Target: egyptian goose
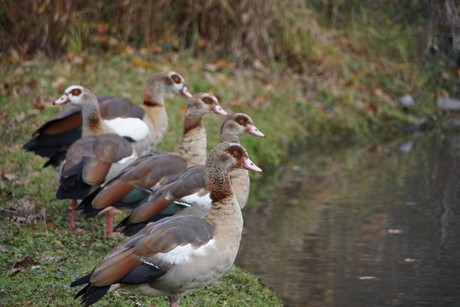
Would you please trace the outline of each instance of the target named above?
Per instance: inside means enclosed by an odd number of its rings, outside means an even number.
[[[204,218],[193,216],[184,216],[170,217],[150,224],[135,236],[116,247],[100,262],[95,267],[91,273],[72,282],[71,287],[86,285],[76,294],[75,298],[79,297],[86,307],[97,301],[109,291],[124,289],[148,296],[167,296],[171,306],[178,306],[182,296],[196,291],[210,284],[231,268],[238,252],[243,226],[243,220],[240,208],[232,189],[229,173],[234,168],[244,168],[258,172],[263,171],[249,159],[245,149],[240,144],[224,142],[216,146],[208,156],[205,169],[205,181],[212,200],[212,207]]]
[[[141,106],[132,103],[129,99],[109,96],[101,96],[97,98],[98,100],[102,117],[107,120],[118,118],[135,118],[144,121],[149,130],[148,136],[141,140],[137,140],[134,145],[138,154],[143,154],[150,151],[150,148],[155,147],[162,139],[168,127],[168,120],[164,102],[164,95],[169,92],[180,94],[186,97],[192,96],[185,85],[184,79],[180,74],[171,71],[155,74],[146,81],[143,98],[143,105]],[[52,165],[57,166],[62,162],[68,147],[82,135],[81,128],[82,120],[82,116],[78,107],[74,106],[69,106],[34,132],[32,139],[23,146],[25,150],[33,152],[48,159],[44,166]]]
[[[228,115],[221,107],[216,97],[207,93],[200,93],[192,96],[187,102],[187,106],[184,117],[184,126],[183,135],[175,152],[173,153],[156,152],[140,157],[127,167],[117,176],[83,200],[79,205],[78,210],[82,210],[87,217],[94,217],[102,211],[113,206],[121,208],[135,205],[148,195],[145,190],[162,183],[169,177],[178,173],[188,166],[198,164],[204,164],[206,157],[206,147],[207,145],[205,128],[203,122],[203,116],[208,113],[212,112],[220,115]]]
[[[180,214],[182,215],[191,214],[203,216],[209,209],[211,205],[211,200],[205,186],[204,179],[204,165],[196,165],[188,168],[170,179],[153,194],[143,200],[131,213],[131,214],[118,224],[116,228],[123,228],[123,233],[129,236],[136,233],[150,222],[175,214]],[[221,126],[220,133],[221,142],[228,142],[239,143],[238,135],[246,133],[260,137],[266,137],[263,133],[257,129],[252,120],[248,115],[241,113],[235,113],[228,116]],[[235,169],[230,174],[232,184],[236,197],[241,208],[245,206],[249,195],[250,181],[248,172],[243,169]]]
[[[123,137],[116,133],[119,126],[102,119],[96,96],[89,90],[81,86],[70,86],[60,98],[56,100],[54,104],[65,104],[70,103],[81,108],[82,120],[82,137],[75,142],[69,147],[60,171],[60,185],[56,193],[57,199],[72,199],[70,228],[75,228],[74,218],[75,214],[76,200],[85,197],[93,189],[121,171],[124,166],[137,157],[132,145],[125,137],[133,140],[144,137],[148,132],[144,122],[137,119],[133,124],[131,119],[125,119],[136,127]],[[141,124],[137,128],[134,124]]]

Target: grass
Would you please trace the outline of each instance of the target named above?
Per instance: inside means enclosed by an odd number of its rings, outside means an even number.
[[[305,49],[308,70],[299,75],[282,65],[256,62],[244,69],[236,69],[231,61],[224,59],[211,63],[195,57],[189,50],[182,53],[153,53],[148,49],[134,50],[127,46],[118,55],[108,54],[69,53],[65,59],[53,60],[37,55],[28,61],[19,61],[10,56],[3,56],[0,71],[1,82],[0,93],[0,193],[0,260],[3,272],[0,276],[0,305],[76,305],[72,298],[76,290],[69,287],[70,281],[88,272],[122,238],[108,238],[102,234],[105,219],[86,221],[79,217],[77,224],[86,231],[79,233],[67,230],[68,203],[56,200],[54,196],[58,181],[56,169],[42,169],[43,159],[23,151],[21,147],[30,137],[32,132],[60,110],[50,104],[70,84],[81,84],[87,86],[99,95],[109,94],[127,97],[140,103],[144,80],[157,71],[176,70],[185,77],[192,92],[208,91],[218,96],[225,110],[248,113],[267,136],[265,140],[244,136],[240,139],[253,160],[265,170],[280,164],[292,147],[350,138],[388,138],[405,133],[406,128],[420,118],[436,119],[437,115],[425,85],[428,79],[408,59],[406,50],[410,43],[402,40],[388,53],[374,54],[371,46],[376,46],[380,37],[368,44],[373,37],[357,30],[352,33],[325,32],[318,23],[312,23]],[[187,296],[183,305],[230,306],[273,306],[282,305],[275,295],[254,276],[234,268],[217,283],[194,295]],[[158,149],[172,151],[181,133],[184,101],[181,97],[167,96],[170,129]],[[102,300],[101,305],[126,305],[143,304],[164,306],[167,301],[128,294],[112,293]],[[209,114],[205,119],[209,149],[217,143],[220,118]],[[406,93],[419,93],[416,97],[418,105],[409,111],[402,109],[397,98]],[[14,265],[22,260],[29,255],[33,261],[25,270],[9,276]],[[275,186],[277,178],[260,178]],[[395,49],[401,56],[392,57]],[[74,50],[82,48],[75,43]],[[287,40],[286,45],[295,43]]]
[[[167,61],[158,64],[127,56],[97,58],[93,57],[54,61],[38,57],[31,62],[11,64],[2,68],[3,90],[0,102],[2,120],[0,124],[3,132],[0,138],[1,191],[0,220],[0,260],[3,272],[0,276],[0,305],[78,305],[72,298],[78,290],[68,287],[71,281],[90,271],[98,261],[123,238],[108,238],[102,232],[105,218],[89,221],[79,218],[78,226],[84,229],[84,233],[77,233],[68,229],[68,202],[55,200],[54,195],[58,182],[57,170],[50,168],[42,169],[44,160],[22,150],[21,146],[28,140],[31,134],[39,125],[52,117],[59,110],[50,103],[68,84],[84,84],[98,94],[111,93],[128,97],[140,101],[144,81],[152,72],[174,69],[186,76],[191,75],[190,70],[182,69],[193,62],[183,63]],[[184,299],[184,305],[229,306],[249,306],[282,305],[276,296],[254,276],[233,267],[225,276],[205,290]],[[171,127],[160,149],[173,150],[181,132],[184,101],[179,97],[167,96]],[[124,293],[108,294],[101,302],[102,305],[150,305],[167,306],[165,298],[150,298]],[[189,84],[194,91],[210,91],[217,94],[211,81],[197,77],[191,78]],[[211,140],[210,147],[217,142],[217,129],[221,119],[209,114],[206,123]],[[34,261],[24,265],[26,269],[13,274],[14,265],[18,266],[28,256]],[[238,109],[237,102],[231,103],[231,99],[222,99],[225,109]],[[257,147],[257,142],[245,138],[252,147]],[[267,126],[259,125],[261,130],[267,131]],[[273,155],[270,159],[275,160],[280,157]]]

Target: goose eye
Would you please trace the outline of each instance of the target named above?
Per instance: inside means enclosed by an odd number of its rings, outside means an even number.
[[[176,84],[180,84],[181,82],[181,78],[177,75],[172,75],[171,79],[172,77],[172,79]]]
[[[81,94],[81,90],[79,89],[73,89],[70,93],[74,96],[79,96]]]
[[[213,104],[213,100],[209,97],[206,97],[202,98],[202,101],[206,104],[211,105]]]
[[[240,153],[237,151],[233,151],[233,155],[235,158],[239,158],[240,157]]]

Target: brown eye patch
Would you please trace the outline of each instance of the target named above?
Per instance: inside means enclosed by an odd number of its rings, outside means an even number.
[[[234,145],[229,148],[228,151],[231,155],[237,159],[240,159],[244,154],[244,152],[242,148]]]
[[[235,120],[237,123],[243,126],[246,126],[247,125],[249,121],[247,117],[240,115],[236,117]]]
[[[81,90],[79,89],[74,89],[72,90],[71,90],[70,94],[72,94],[74,96],[79,96],[81,94]]]
[[[182,81],[180,77],[177,75],[175,74],[171,76],[172,80],[177,84],[180,84]]]
[[[205,104],[212,105],[214,102],[215,101],[211,98],[207,96],[205,97],[203,97],[202,100]]]

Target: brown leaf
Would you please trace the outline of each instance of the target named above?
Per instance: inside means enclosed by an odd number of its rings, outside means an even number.
[[[29,255],[28,255],[21,261],[14,264],[12,269],[8,272],[8,276],[12,276],[18,273],[19,272],[27,270],[27,269],[33,265],[37,264],[37,262],[33,260],[31,256]]]
[[[2,177],[9,181],[13,181],[17,179],[17,175],[16,174],[8,173],[4,173]]]
[[[416,261],[416,259],[407,257],[405,259],[404,257],[404,262],[409,263],[417,262]]]
[[[98,22],[96,26],[96,30],[98,34],[103,34],[107,33],[109,29],[109,25],[107,23],[103,22]]]
[[[25,114],[26,113],[23,112],[19,113],[17,116],[16,114],[16,118],[15,118],[17,122],[21,122],[24,121],[25,117]]]
[[[362,280],[374,280],[377,278],[374,276],[360,276],[359,279]]]
[[[133,65],[144,68],[147,68],[152,64],[148,61],[147,61],[140,59],[133,59],[132,62]]]

